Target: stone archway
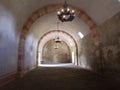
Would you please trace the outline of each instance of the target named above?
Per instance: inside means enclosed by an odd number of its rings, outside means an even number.
[[[43,47],[42,54],[42,60],[41,64],[55,64],[68,63],[72,63],[72,61],[70,49],[68,45],[63,41],[62,41],[59,43],[55,43],[55,42],[54,38],[53,40],[50,40],[46,43],[45,44]]]
[[[61,7],[62,7],[62,4],[52,4],[54,5],[49,5],[42,8],[33,13],[33,14],[27,21],[23,27],[22,31],[21,31],[19,43],[18,54],[18,71],[20,72],[24,70],[24,66],[23,63],[24,65],[23,59],[24,61],[24,50],[26,49],[24,49],[26,37],[33,23],[42,16],[51,12],[55,12],[56,11]],[[92,32],[92,36],[94,41],[97,42],[99,41],[99,37],[98,33],[96,29],[96,25],[88,15],[83,11],[76,7],[71,6],[71,8],[73,8],[75,10],[76,14],[76,16],[84,21],[88,26]]]
[[[71,56],[73,51],[74,53],[74,60],[72,55],[71,57],[72,59],[72,62],[70,63],[77,64],[78,64],[78,46],[76,40],[68,33],[64,31],[60,30],[52,30],[48,32],[43,35],[39,40],[37,46],[37,53],[36,51],[37,55],[36,58],[37,56],[36,60],[37,58],[36,62],[37,61],[36,63],[38,67],[40,62],[39,63],[39,59],[43,59],[39,57],[42,57],[42,52],[44,51],[40,49],[42,49],[42,47],[43,49],[47,42],[49,42],[51,40],[51,37],[50,39],[50,40],[49,40],[44,43],[43,44],[44,40],[46,40],[46,37],[49,37],[49,35],[53,34],[54,32],[55,36],[57,32],[58,33],[59,31],[59,35],[64,35],[61,37],[66,36],[67,36],[67,40],[66,38],[62,38],[62,41],[65,42],[69,50],[69,51],[71,54]],[[54,41],[55,39],[56,38],[52,38]],[[74,50],[73,48],[74,46]]]

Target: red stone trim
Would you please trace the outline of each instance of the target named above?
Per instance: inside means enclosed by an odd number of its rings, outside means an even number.
[[[19,47],[18,51],[19,49],[18,53],[19,52],[18,56],[18,60],[19,64],[18,62],[19,65],[18,65],[20,69],[17,70],[20,71],[18,70],[22,71],[24,69],[23,65],[24,61],[23,63],[24,57],[24,52],[25,48],[24,50],[25,40],[27,35],[30,29],[30,28],[34,22],[42,16],[49,13],[54,12],[55,12],[59,9],[60,9],[62,5],[60,4],[52,4],[54,5],[49,5],[42,8],[33,13],[33,14],[27,21],[23,27],[23,28],[21,32],[19,43]],[[76,16],[84,21],[88,26],[93,33],[93,38],[94,42],[100,41],[99,40],[99,36],[100,35],[96,34],[96,32],[94,36],[94,31],[96,27],[96,25],[88,15],[83,11],[76,7],[71,6],[71,8],[73,8],[75,10],[76,14]],[[99,35],[97,36],[95,35]]]

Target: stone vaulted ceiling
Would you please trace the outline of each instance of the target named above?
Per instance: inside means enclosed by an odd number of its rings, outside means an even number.
[[[120,11],[120,2],[117,1],[119,0],[67,0],[68,4],[78,7],[87,13],[93,20],[98,25],[102,23],[106,20],[114,15],[118,12]],[[40,8],[46,5],[53,4],[64,3],[65,0],[8,0],[10,1],[6,0],[0,0],[0,4],[1,3],[5,5],[5,7],[7,7],[18,15],[23,15],[25,16],[22,18],[28,18],[29,16],[30,15],[39,8]],[[18,16],[20,17],[22,16]]]
[[[117,1],[119,0],[67,0],[67,3],[70,5],[77,7],[82,10],[90,17],[91,17],[94,22],[98,25],[102,24],[105,21],[113,16],[118,12],[120,11],[120,2]],[[17,26],[16,32],[17,32],[21,31],[22,28],[25,23],[30,16],[37,10],[45,6],[53,4],[60,4],[58,3],[64,4],[64,1],[66,0],[0,0],[0,4],[5,7],[8,11],[12,13],[16,20]],[[42,35],[51,30],[57,29],[56,28],[56,19],[55,15],[57,14],[51,15],[54,13],[51,13],[47,15],[42,17],[41,19],[36,22],[36,25],[39,25],[37,26],[34,25],[32,26],[36,28],[33,30],[31,30],[34,35],[35,38],[39,39]],[[62,24],[60,24],[60,29],[65,31],[73,35],[73,36],[77,41],[78,39],[78,33],[79,31],[83,33],[85,35],[89,33],[89,30],[87,26],[80,20],[79,20],[76,18],[72,23]]]

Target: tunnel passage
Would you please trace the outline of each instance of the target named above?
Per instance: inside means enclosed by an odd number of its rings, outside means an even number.
[[[72,63],[71,55],[70,50],[67,44],[63,41],[59,42],[61,43],[56,43],[55,40],[51,40],[49,41],[44,45],[42,53],[42,60],[41,64],[55,64],[68,63]]]

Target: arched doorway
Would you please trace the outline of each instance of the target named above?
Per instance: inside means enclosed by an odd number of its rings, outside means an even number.
[[[78,48],[77,44],[75,40],[71,35],[64,31],[60,30],[53,30],[51,31],[50,31],[44,34],[40,39],[38,43],[37,50],[37,66],[42,66],[44,64],[67,64],[69,63],[77,65],[78,57]],[[58,33],[59,33],[59,34],[61,41],[60,43],[57,43],[55,42],[55,38]]]
[[[59,64],[68,63],[72,63],[71,53],[68,45],[63,41],[62,41],[58,43],[55,42],[55,40],[51,40],[49,41],[44,45],[42,53],[42,60],[41,64]]]
[[[25,53],[25,45],[26,39],[31,27],[38,19],[47,14],[52,12],[56,12],[62,5],[60,4],[57,4],[53,5],[49,5],[42,8],[41,8],[34,13],[33,14],[27,21],[23,27],[23,28],[20,35],[19,46],[18,53],[19,51],[18,56],[18,71],[20,72],[24,71],[24,67]],[[74,10],[75,8],[76,14],[76,15],[79,19],[83,20],[92,32],[92,36],[94,41],[96,42],[94,43],[99,42],[99,37],[98,33],[96,29],[96,25],[88,15],[83,11],[76,7],[72,7]],[[76,53],[75,51],[74,53]]]

